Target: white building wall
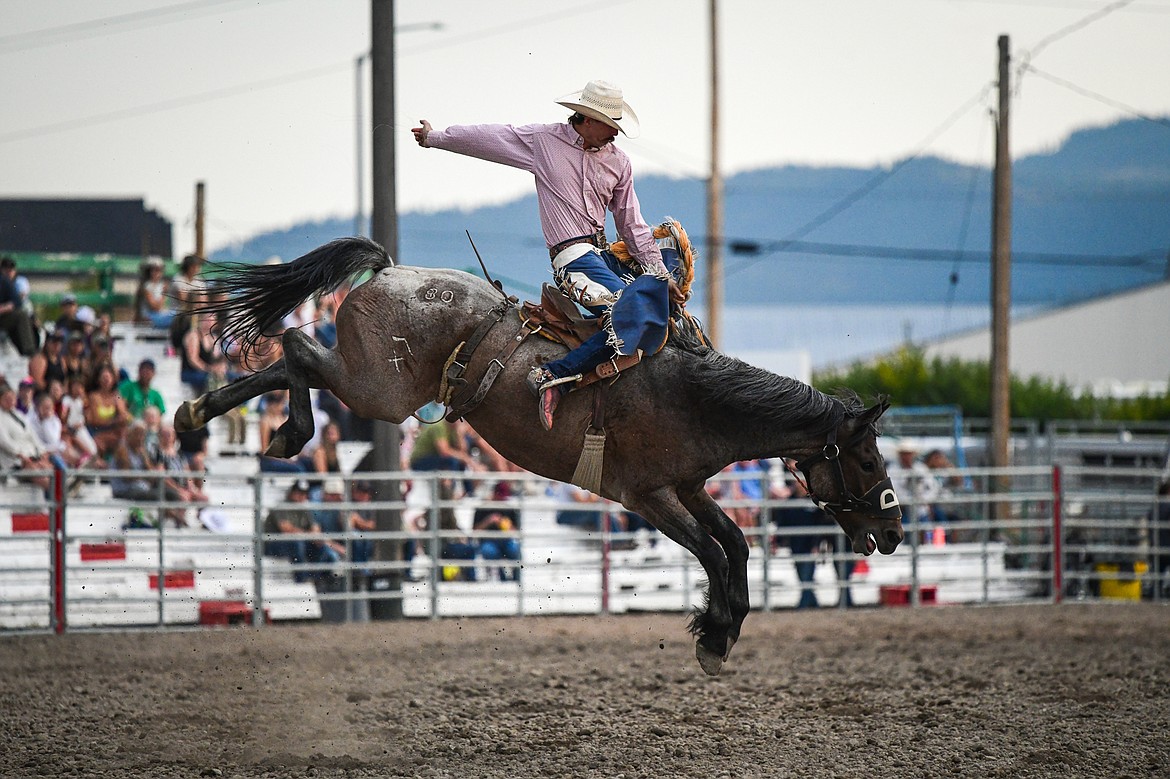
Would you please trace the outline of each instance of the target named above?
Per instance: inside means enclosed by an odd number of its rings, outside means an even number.
[[[1055,380],[1064,380],[1075,386],[1116,392],[1164,388],[1170,376],[1170,285],[1170,281],[1043,313],[1011,323],[1009,360],[1012,372],[1023,378],[1039,376]],[[930,343],[925,348],[927,357],[954,357],[966,360],[989,360],[991,351],[990,329],[984,329]]]

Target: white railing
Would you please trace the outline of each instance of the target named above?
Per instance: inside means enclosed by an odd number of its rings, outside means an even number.
[[[311,505],[314,510],[356,511],[379,517],[379,528],[401,528],[398,517],[421,515],[423,529],[346,530],[295,537],[309,545],[335,541],[347,552],[338,560],[288,559],[264,553],[290,536],[263,533],[267,511],[281,507],[292,476],[207,474],[217,530],[125,527],[134,508],[153,518],[168,507],[181,509],[193,520],[199,506],[113,499],[105,483],[111,476],[158,477],[152,472],[54,472],[50,497],[9,477],[0,488],[0,631],[47,630],[279,621],[507,614],[611,613],[632,610],[685,611],[700,601],[705,575],[690,555],[654,531],[620,532],[611,523],[622,507],[606,502],[580,505],[546,495],[548,483],[529,474],[474,474],[476,484],[513,480],[517,497],[502,501],[444,497],[443,484],[468,478],[467,473],[363,473],[388,499]],[[751,545],[748,572],[752,606],[764,610],[816,604],[826,606],[1116,598],[1167,597],[1170,528],[1158,518],[1154,471],[1057,467],[939,471],[958,478],[960,487],[938,504],[950,520],[919,519],[915,506],[904,505],[906,540],[894,555],[861,558],[851,552],[839,530],[823,523],[807,501],[720,500],[725,510],[758,518],[744,529]],[[520,527],[507,532],[471,530],[471,518],[477,509],[514,511]],[[597,513],[596,530],[559,525],[556,515],[569,509]],[[485,557],[486,543],[519,545],[516,559]],[[414,491],[409,501],[395,497],[408,480]],[[410,544],[419,552],[409,560],[401,552]]]

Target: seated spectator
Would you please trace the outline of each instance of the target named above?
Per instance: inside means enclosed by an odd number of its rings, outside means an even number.
[[[113,356],[112,341],[106,336],[95,332],[90,339],[89,356],[91,367],[91,380],[96,374],[98,369],[102,366],[108,366],[113,369],[115,376],[115,384],[117,385],[129,378],[125,371],[119,368]]]
[[[313,335],[316,340],[328,349],[335,348],[337,339],[335,318],[336,312],[336,302],[334,294],[327,294],[321,296],[317,303],[317,320],[315,324]]]
[[[209,499],[203,489],[202,480],[194,475],[178,448],[175,430],[171,425],[163,425],[158,432],[157,452],[154,456],[155,465],[165,473],[164,484],[164,495],[167,502],[187,504],[207,504]],[[187,527],[186,516],[188,506],[170,507],[164,510],[165,515],[173,520],[178,527]]]
[[[727,484],[730,500],[749,504],[728,508],[727,513],[741,530],[751,531],[760,525],[760,504],[764,496],[764,484],[767,479],[767,463],[760,460],[748,460],[733,463],[725,470],[735,477]],[[750,544],[755,545],[760,543],[759,536],[746,533]]]
[[[145,262],[140,271],[140,279],[135,295],[134,311],[135,309],[134,323],[147,324],[160,329],[168,329],[175,316],[167,296],[167,283],[164,277],[164,264],[161,258],[152,257]]]
[[[54,380],[65,382],[67,378],[66,366],[64,356],[64,338],[62,334],[54,332],[47,336],[41,350],[30,358],[28,366],[29,375],[34,382],[38,390],[47,390],[50,382]]]
[[[554,482],[549,487],[550,496],[572,504],[581,504],[581,508],[558,509],[555,518],[557,524],[565,525],[595,531],[600,530],[602,521],[608,516],[602,507],[604,502],[601,497],[583,488],[564,483]]]
[[[55,322],[54,332],[60,333],[66,337],[76,333],[84,338],[86,334],[85,326],[78,318],[79,307],[76,296],[71,293],[67,293],[60,299],[60,314]]]
[[[16,411],[21,414],[27,417],[34,411],[34,397],[36,392],[36,388],[33,379],[26,377],[19,382],[17,393]]]
[[[519,513],[515,508],[486,507],[475,510],[472,529],[478,532],[493,532],[506,533],[519,528]],[[496,562],[503,560],[518,562],[521,558],[521,546],[518,538],[499,535],[499,537],[481,536],[477,537],[477,547],[479,555],[487,562]],[[495,486],[492,497],[494,502],[502,502],[511,497],[510,482],[500,481]],[[499,576],[501,581],[519,581],[519,566],[499,567]]]
[[[265,541],[264,555],[287,558],[295,565],[339,562],[345,549],[334,541],[320,540],[310,540],[298,537],[307,534],[322,533],[321,528],[314,520],[308,503],[309,487],[308,482],[302,479],[291,484],[286,494],[286,502],[292,505],[275,508],[269,511],[265,519],[263,529],[265,534],[281,536]],[[294,575],[297,581],[328,577],[328,572],[306,571],[297,570]]]
[[[9,257],[5,257],[0,260],[0,329],[7,333],[8,339],[22,356],[31,357],[36,353],[39,343],[35,324],[25,305],[17,288],[15,262]]]
[[[157,469],[146,448],[146,435],[145,426],[140,420],[136,420],[126,429],[124,438],[119,441],[114,452],[113,468],[119,471],[134,471],[143,472]],[[160,501],[164,494],[160,489],[157,479],[142,473],[113,476],[110,481],[113,498],[143,502],[153,502]]]
[[[563,503],[573,504],[575,508],[557,509],[555,521],[559,524],[570,526],[593,532],[599,532],[604,524],[610,533],[622,533],[643,530],[658,532],[655,528],[640,515],[627,511],[618,504],[606,508],[603,498],[585,489],[564,483],[552,483],[548,489],[549,496],[558,499]],[[633,542],[618,544],[628,548],[633,546]],[[652,547],[657,541],[652,537],[649,542]]]
[[[63,435],[71,445],[92,458],[98,456],[98,447],[86,425],[85,411],[87,403],[87,396],[84,383],[80,378],[72,378],[68,384],[69,393],[61,397],[59,413],[63,424]]]
[[[466,439],[460,432],[460,428],[440,416],[437,422],[421,426],[414,440],[409,459],[409,469],[416,471],[483,471],[484,468],[467,449]],[[471,494],[474,490],[474,482],[466,479],[462,485],[464,494]],[[430,415],[424,410],[422,418],[429,419]],[[440,409],[437,404],[432,404]]]
[[[182,338],[180,379],[198,396],[207,392],[213,380],[221,385],[226,379],[227,360],[220,349],[213,331],[215,320],[214,315],[204,313],[194,315],[193,325]]]
[[[33,413],[26,415],[30,427],[44,451],[49,455],[51,461],[59,469],[79,467],[89,459],[88,455],[75,447],[65,435],[62,422],[55,410],[52,396],[47,392],[40,392],[35,396]]]
[[[118,393],[114,371],[108,364],[98,368],[93,382],[88,389],[85,410],[86,425],[97,446],[99,456],[108,459],[117,448],[127,425],[132,421],[122,396]]]
[[[204,462],[207,454],[210,437],[209,426],[204,426],[177,434],[179,450],[192,471],[204,471]]]
[[[339,457],[338,446],[341,440],[341,428],[336,422],[329,420],[321,430],[320,442],[313,450],[311,459],[314,472],[321,474],[341,472],[341,466]]]
[[[162,415],[166,412],[165,403],[161,394],[152,384],[154,378],[156,374],[156,365],[152,359],[143,359],[138,366],[136,381],[128,379],[120,383],[118,389],[126,403],[127,409],[133,418],[142,419],[147,406],[155,406]]]
[[[7,383],[0,383],[0,472],[52,470],[53,466],[46,451],[42,448],[25,417],[16,411],[16,392]],[[17,479],[33,484],[48,492],[52,481],[49,475],[34,476],[17,474]]]
[[[184,257],[177,272],[170,282],[170,296],[176,309],[189,314],[198,302],[206,287],[200,275],[204,261],[201,257],[190,253]]]
[[[350,531],[357,532],[367,532],[376,530],[376,525],[372,516],[365,516],[357,510],[341,510],[329,508],[330,504],[346,502],[345,483],[341,478],[333,477],[325,480],[323,488],[322,507],[314,513],[314,519],[325,533],[343,534]],[[349,544],[349,559],[355,563],[366,563],[372,558],[373,542],[367,539],[350,539]],[[362,482],[354,482],[351,486],[353,502],[368,502],[371,498],[371,489],[369,484]],[[345,539],[335,538],[334,541],[341,545],[343,554],[346,547]]]
[[[8,274],[16,294],[16,302],[28,315],[36,326],[36,316],[34,306],[30,297],[31,291],[31,283],[27,277],[18,273],[15,259],[6,256],[0,259],[0,275]]]
[[[931,449],[922,459],[935,478],[938,488],[934,501],[930,506],[930,512],[932,521],[940,523],[950,523],[962,520],[957,511],[952,505],[946,503],[958,492],[965,491],[965,487],[963,477],[956,473],[941,477],[936,471],[948,471],[954,469],[954,465],[943,451],[939,449]]]
[[[260,443],[259,465],[261,472],[278,473],[304,473],[306,469],[303,463],[295,459],[275,458],[264,454],[278,430],[288,419],[287,390],[277,390],[266,394],[262,399],[263,402],[258,424]]]
[[[88,384],[91,378],[92,370],[92,364],[88,354],[84,335],[79,332],[70,332],[66,339],[65,352],[63,358],[64,368],[67,382],[75,378],[80,380],[84,386]]]
[[[158,451],[161,430],[163,426],[162,415],[158,408],[152,404],[145,407],[142,417],[146,430],[146,443],[148,450],[155,461],[159,461],[156,455]],[[180,455],[183,453],[179,450]]]
[[[476,581],[477,575],[474,563],[477,553],[476,543],[465,536],[456,534],[461,532],[453,507],[439,508],[439,530],[442,535],[439,555],[442,561],[467,561],[468,564],[445,564],[440,572],[443,581]],[[451,500],[451,485],[447,483],[441,486],[440,498],[444,500]]]

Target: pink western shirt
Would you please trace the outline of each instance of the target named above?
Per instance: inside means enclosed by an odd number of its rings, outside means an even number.
[[[520,126],[492,124],[448,127],[444,130],[432,130],[427,136],[426,145],[526,170],[534,175],[541,223],[546,244],[550,247],[571,238],[594,233],[604,228],[606,208],[612,213],[617,230],[646,272],[665,274],[660,251],[642,215],[633,184],[632,169],[628,156],[611,143],[598,150],[586,151],[580,136],[569,123]]]

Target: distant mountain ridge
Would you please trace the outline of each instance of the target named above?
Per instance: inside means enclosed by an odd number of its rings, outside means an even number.
[[[725,180],[725,238],[741,247],[760,246],[760,254],[738,254],[724,248],[726,305],[983,302],[988,300],[991,170],[923,156],[890,169],[788,166],[748,171]],[[1062,304],[1165,279],[1170,235],[1170,127],[1143,120],[1125,120],[1109,126],[1076,131],[1054,151],[1017,159],[1013,169],[1013,298],[1017,303]],[[400,214],[399,261],[412,265],[478,268],[464,231],[470,231],[491,272],[520,296],[531,295],[550,276],[532,194],[504,204],[465,211]],[[288,260],[336,237],[353,234],[353,217],[324,220],[259,234],[236,247],[214,251],[213,260],[262,261],[274,255]],[[644,216],[653,224],[669,214],[681,221],[701,248],[705,229],[705,184],[702,180],[644,176],[636,180]],[[859,247],[914,250],[924,258],[856,256]],[[769,251],[798,233],[808,252]],[[807,234],[806,226],[847,201],[849,205]],[[700,258],[695,288],[701,304],[704,272]]]

